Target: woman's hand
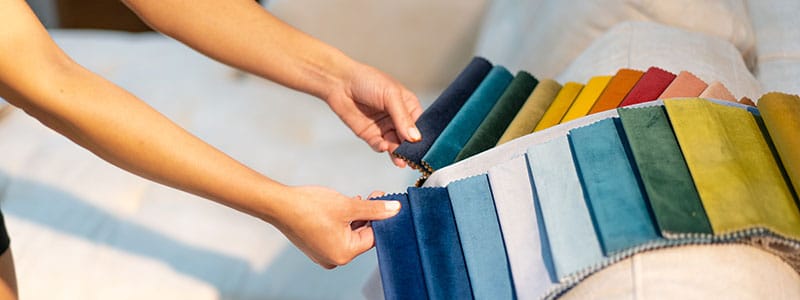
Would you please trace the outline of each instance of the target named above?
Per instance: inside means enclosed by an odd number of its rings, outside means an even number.
[[[403,140],[414,142],[421,140],[421,135],[414,123],[422,112],[420,104],[416,96],[402,85],[387,75],[371,67],[358,63],[345,75],[341,84],[328,93],[326,100],[330,107],[355,134],[366,142],[377,152],[394,151]],[[405,168],[406,164],[403,160],[392,157],[394,164]]]
[[[355,226],[363,221],[379,220],[391,217],[400,211],[400,203],[396,201],[371,201],[363,200],[359,197],[349,198],[333,190],[327,188],[311,186],[304,187],[291,187],[289,203],[284,203],[280,212],[271,223],[277,227],[291,242],[308,256],[311,260],[327,269],[346,264],[356,257],[374,246],[374,237],[372,228],[368,226]],[[383,193],[373,192],[369,198],[378,196]]]

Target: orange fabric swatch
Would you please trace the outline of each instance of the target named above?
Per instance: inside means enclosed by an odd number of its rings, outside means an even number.
[[[737,102],[735,97],[722,83],[718,81],[713,81],[699,96],[700,98],[715,99],[724,100],[733,102]]]
[[[639,80],[644,73],[641,71],[629,69],[620,69],[609,83],[604,92],[600,96],[595,104],[588,114],[592,114],[608,110],[615,109]]]
[[[738,102],[738,103],[746,105],[753,106],[755,107],[756,105],[750,98],[746,97],[742,97]]]
[[[678,75],[659,97],[659,99],[682,97],[697,97],[709,86],[705,82],[690,72],[686,71],[681,71]]]

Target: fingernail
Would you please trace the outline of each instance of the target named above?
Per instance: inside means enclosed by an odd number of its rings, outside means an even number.
[[[385,209],[388,211],[396,211],[400,209],[401,205],[398,201],[385,201]]]
[[[408,133],[410,137],[411,137],[413,141],[419,141],[421,138],[421,134],[417,128],[415,127],[413,127],[408,130]]]

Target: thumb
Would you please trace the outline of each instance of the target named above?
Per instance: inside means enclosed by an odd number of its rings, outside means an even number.
[[[351,213],[349,217],[350,221],[364,220],[362,221],[381,220],[394,216],[400,211],[401,205],[399,201],[393,201],[377,200],[367,201],[353,200],[352,203]]]
[[[412,121],[411,112],[407,109],[404,98],[404,93],[400,92],[395,93],[389,93],[390,97],[387,101],[386,110],[390,116],[395,127],[395,130],[401,139],[413,142],[421,141],[421,134],[416,126]]]

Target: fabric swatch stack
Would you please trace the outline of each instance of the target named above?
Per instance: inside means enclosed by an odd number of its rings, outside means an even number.
[[[645,72],[623,68],[612,76],[595,76],[585,84],[569,82],[562,85],[551,79],[538,80],[526,71],[519,71],[515,77],[504,66],[494,66],[486,60],[477,56],[425,112],[417,123],[425,139],[418,143],[404,143],[392,153],[423,173],[422,180],[435,171],[519,137],[591,114],[652,100],[681,97],[702,97],[737,102],[736,98],[718,81],[707,84],[688,71],[683,71],[676,75],[653,66]],[[750,105],[755,105],[749,99],[743,98],[738,102]]]
[[[536,79],[523,71],[512,77],[508,71],[477,57],[417,122],[426,140],[416,144],[405,144],[396,151],[418,167],[433,173],[425,187],[409,187],[405,193],[389,194],[378,199],[401,201],[402,209],[396,217],[373,223],[385,299],[533,299],[558,297],[587,276],[636,253],[659,248],[709,243],[749,243],[776,254],[800,273],[800,213],[796,191],[800,190],[800,141],[795,137],[800,130],[800,97],[773,92],[760,97],[757,110],[747,99],[738,101],[718,81],[708,85],[687,71],[676,75],[653,67],[645,72],[623,69],[613,76],[596,76],[584,85]]]

